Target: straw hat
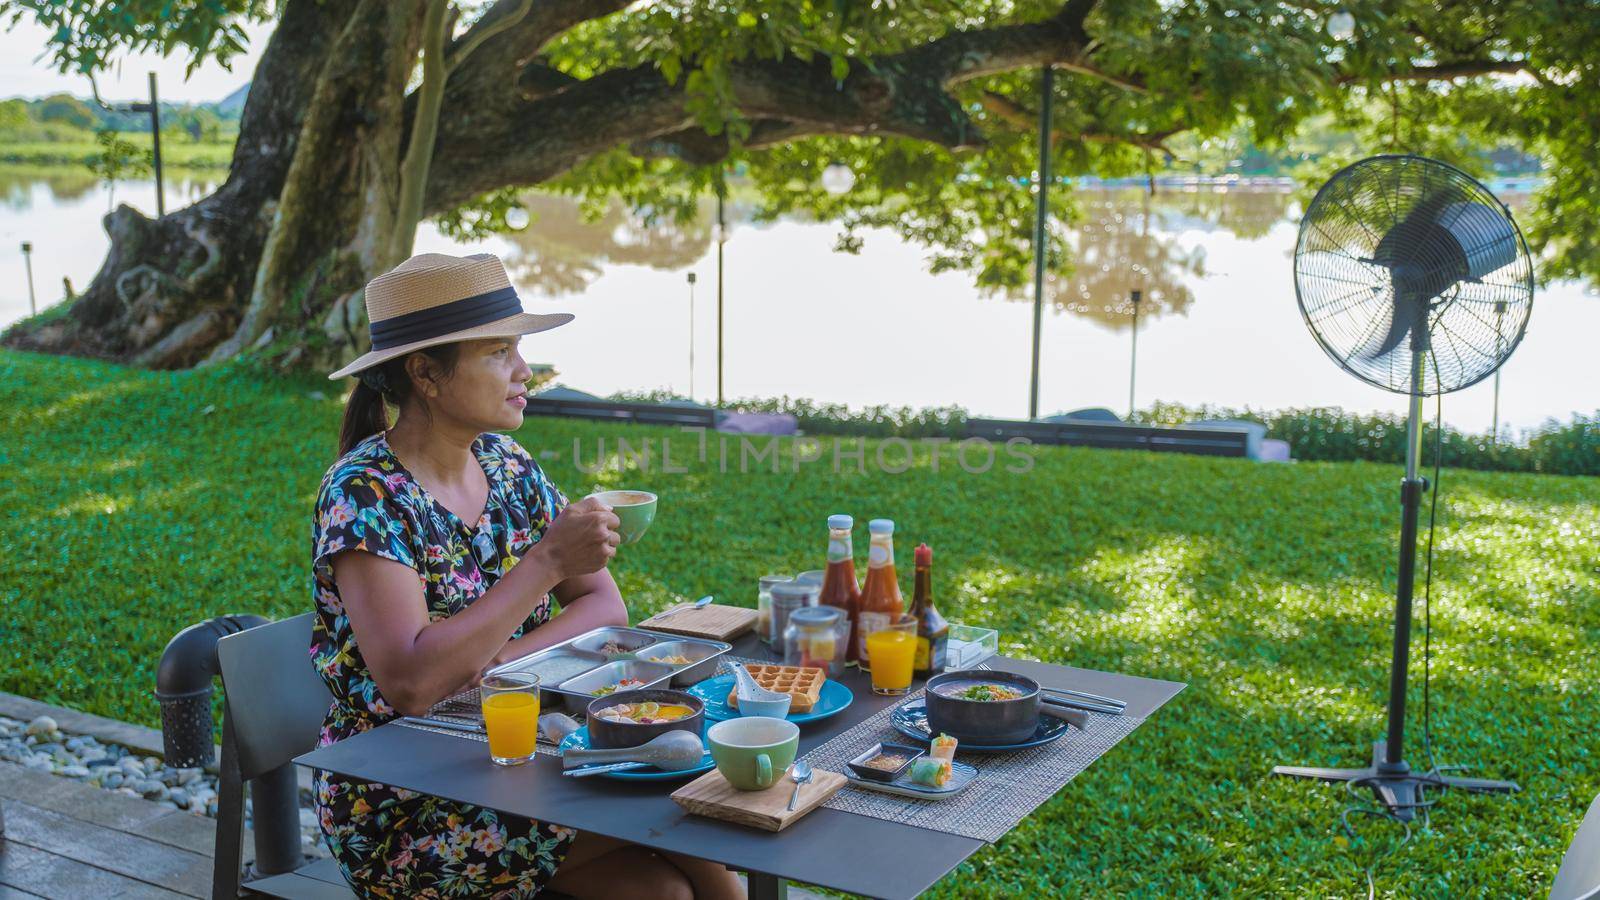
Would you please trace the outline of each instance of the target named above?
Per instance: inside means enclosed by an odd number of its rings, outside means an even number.
[[[519,298],[500,260],[492,254],[475,254],[464,257],[428,253],[416,255],[366,284],[365,296],[372,350],[329,376],[334,380],[358,373],[386,361],[426,347],[458,341],[523,335],[549,330],[572,320],[571,313],[533,314],[523,312]]]

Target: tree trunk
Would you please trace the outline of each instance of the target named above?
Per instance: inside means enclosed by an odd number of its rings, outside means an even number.
[[[363,304],[352,302],[367,279],[389,265],[405,118],[405,87],[415,60],[424,4],[415,0],[359,0],[356,10],[334,40],[308,109],[264,246],[243,318],[237,330],[211,352],[208,361],[227,359],[263,340],[276,326],[284,326],[287,338],[275,351],[285,364],[321,365],[341,357],[365,338],[359,317]]]
[[[254,74],[227,180],[216,192],[190,206],[155,220],[124,204],[103,218],[112,244],[96,277],[63,313],[55,309],[9,328],[0,342],[14,348],[122,360],[159,368],[179,368],[195,364],[237,324],[248,299],[275,204],[293,159],[298,132],[333,36],[341,30],[357,4],[352,0],[289,0]]]

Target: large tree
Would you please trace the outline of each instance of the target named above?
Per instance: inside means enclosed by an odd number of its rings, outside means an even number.
[[[1448,0],[1215,0],[1207,2],[1056,0],[493,0],[132,0],[120,3],[19,0],[11,22],[31,15],[54,34],[49,50],[63,71],[94,74],[131,49],[226,59],[242,49],[245,22],[277,20],[253,78],[229,175],[216,193],[158,220],[122,205],[105,218],[113,244],[93,284],[66,309],[19,323],[5,334],[6,345],[176,368],[253,352],[287,365],[324,366],[362,351],[366,333],[360,285],[407,254],[420,219],[433,217],[466,234],[503,227],[518,190],[534,185],[579,194],[594,204],[620,197],[651,216],[689,217],[733,169],[745,174],[766,217],[801,210],[840,223],[845,250],[859,228],[887,226],[928,247],[934,268],[971,268],[982,286],[1003,289],[1026,283],[1034,177],[1041,66],[1055,69],[1052,169],[1061,175],[1156,173],[1178,148],[1242,133],[1258,145],[1282,144],[1315,115],[1352,131],[1360,150],[1422,152],[1482,171],[1487,147],[1510,143],[1540,157],[1549,180],[1525,218],[1545,277],[1600,277],[1600,141],[1600,0],[1471,3]],[[1078,212],[1071,192],[1053,190],[1052,266],[1070,267],[1064,224]],[[834,161],[851,166],[858,182],[840,197],[821,190],[819,173]],[[1355,34],[1331,37],[1330,18],[1353,14]]]

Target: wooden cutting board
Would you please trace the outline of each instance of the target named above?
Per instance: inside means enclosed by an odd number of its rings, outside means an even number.
[[[714,769],[673,793],[671,798],[690,813],[750,826],[772,832],[780,831],[824,802],[848,782],[842,774],[817,769],[813,769],[813,780],[802,788],[793,812],[786,809],[795,786],[787,776],[765,791],[741,791],[732,787],[720,772]]]
[[[713,603],[699,609],[683,609],[691,604],[685,603],[662,612],[638,624],[642,628],[674,634],[723,641],[729,641],[754,627],[758,615],[754,609],[721,605]],[[683,610],[673,613],[673,609]]]

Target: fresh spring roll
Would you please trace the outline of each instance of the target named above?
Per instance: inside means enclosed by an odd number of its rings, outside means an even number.
[[[950,780],[950,768],[948,762],[924,756],[913,762],[909,771],[910,781],[932,787],[943,787]]]

